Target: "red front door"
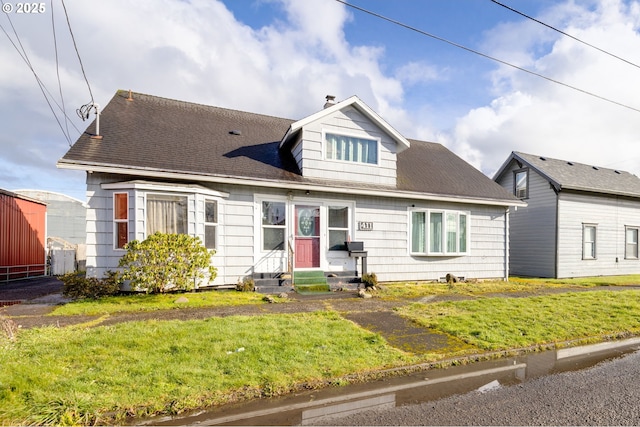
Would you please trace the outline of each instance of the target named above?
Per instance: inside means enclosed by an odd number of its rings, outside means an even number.
[[[295,208],[295,268],[316,268],[320,267],[320,210],[318,206],[296,205]]]

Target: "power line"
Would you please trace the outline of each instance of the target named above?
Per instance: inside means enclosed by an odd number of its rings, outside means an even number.
[[[22,44],[16,30],[14,25],[8,14],[6,14],[20,48],[18,48],[13,40],[1,24],[0,27],[4,33],[18,52],[18,53],[27,64],[37,81],[41,91],[55,119],[69,144],[71,144],[71,140],[69,136],[65,132],[60,121],[53,108],[50,101],[45,92],[44,85],[34,69]],[[4,1],[0,0],[0,3],[4,6]],[[22,52],[19,50],[22,49]]]
[[[565,32],[543,22],[511,7],[499,2],[495,0],[489,0],[496,4],[513,12],[533,21],[557,32],[578,42],[597,50],[601,52],[624,62],[637,68],[640,68],[640,66],[632,62],[614,54],[582,40]]]
[[[65,108],[64,99],[60,77],[58,52],[56,31],[55,27],[54,10],[54,0],[51,0],[50,4],[51,6],[51,18],[53,38],[55,55],[56,68],[56,72],[60,97],[62,106],[63,114],[65,118],[65,125],[67,134],[69,134],[68,122],[69,121],[66,115]]]
[[[38,84],[42,90],[46,91],[46,94],[42,93],[47,101],[49,96],[53,102],[58,108],[65,116],[69,120],[71,120],[62,108],[57,102],[54,97],[39,77],[31,65],[30,61],[27,56],[23,55],[18,48],[15,43],[11,38],[2,25],[0,23],[0,28],[7,37],[17,51],[21,58],[25,61],[32,72]],[[72,121],[71,123],[72,125],[78,133],[83,133],[75,125]],[[54,111],[52,109],[52,113],[56,116]],[[3,2],[0,0],[0,4]]]
[[[638,112],[640,112],[640,109],[622,103],[591,92],[551,78],[525,68],[513,64],[454,42],[411,26],[377,13],[349,3],[344,0],[334,0],[344,5],[386,21],[418,33],[443,42],[499,63],[546,80],[607,102]]]
[[[78,134],[82,133],[67,114],[64,107],[64,100],[60,81],[58,64],[57,45],[55,40],[56,34],[54,28],[54,43],[56,50],[56,68],[58,75],[58,82],[60,89],[60,95],[63,105],[60,105],[41,79],[32,64],[13,23],[8,14],[5,14],[14,33],[16,42],[0,23],[0,29],[9,40],[18,54],[27,65],[31,71],[56,121],[70,147],[72,142],[68,127],[69,121]],[[64,117],[66,130],[63,127],[53,107],[52,101]],[[0,0],[0,4],[4,5],[4,0]],[[51,3],[52,9],[53,16],[53,1]],[[52,26],[53,24],[53,18],[52,16]]]
[[[81,70],[88,88],[92,103],[94,99],[89,82],[86,75],[84,68],[77,46],[73,32],[71,26],[69,18],[64,0],[61,0],[68,26],[69,30],[73,43],[74,48],[76,52],[80,64]]]

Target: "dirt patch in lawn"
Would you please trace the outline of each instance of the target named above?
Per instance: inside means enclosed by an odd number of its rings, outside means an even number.
[[[378,333],[385,338],[390,345],[406,352],[416,354],[434,353],[438,354],[446,349],[448,354],[453,350],[459,350],[472,349],[473,347],[448,335],[428,330],[401,316],[392,311],[367,311],[365,312],[355,312],[346,314],[345,318],[356,323],[365,329]]]

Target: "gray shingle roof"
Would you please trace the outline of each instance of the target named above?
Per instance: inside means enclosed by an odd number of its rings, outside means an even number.
[[[182,173],[197,176],[257,179],[284,183],[292,182],[342,188],[347,192],[351,188],[394,190],[426,194],[491,200],[512,204],[520,202],[500,186],[440,144],[411,140],[411,147],[398,155],[397,168],[397,184],[395,188],[346,182],[311,179],[302,176],[291,153],[287,149],[278,150],[278,145],[294,120],[190,103],[135,93],[133,102],[127,100],[128,92],[119,91],[101,112],[100,125],[101,140],[91,139],[91,132],[95,132],[95,123],[91,125],[58,163],[62,168],[66,165],[83,166],[87,169],[98,166]]]
[[[568,161],[555,159],[518,152],[514,152],[513,157],[524,162],[544,176],[559,190],[563,189],[620,195],[635,197],[640,197],[640,178],[628,172]]]

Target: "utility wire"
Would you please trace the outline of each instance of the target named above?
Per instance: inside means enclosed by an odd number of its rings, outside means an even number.
[[[52,106],[50,101],[45,92],[45,88],[43,83],[37,74],[31,63],[18,35],[14,25],[8,14],[5,14],[12,28],[17,41],[21,49],[18,48],[13,40],[1,24],[0,27],[4,33],[18,52],[18,53],[27,64],[30,69],[34,75],[42,93],[61,130],[65,136],[65,137],[70,145],[71,141],[70,136],[66,134],[62,125]],[[0,0],[0,3],[4,6],[4,1]]]
[[[418,33],[422,35],[427,36],[483,57],[532,75],[585,94],[616,105],[638,112],[640,112],[640,109],[610,99],[605,97],[551,78],[538,73],[491,56],[438,36],[408,25],[380,14],[349,3],[344,0],[334,0],[339,3],[362,12]]]
[[[72,125],[78,133],[83,133],[75,125],[70,118],[63,109],[57,102],[54,97],[39,77],[31,65],[30,60],[25,56],[27,52],[23,55],[18,48],[15,43],[11,38],[2,25],[0,23],[0,28],[7,37],[17,51],[20,56],[25,62],[32,72],[38,84],[48,95],[44,94],[46,100],[48,100],[48,96],[58,108],[65,116],[67,120],[71,121]],[[52,110],[54,117],[56,116],[55,112]],[[4,1],[0,0],[0,5]]]
[[[51,6],[51,18],[53,38],[55,55],[56,68],[56,72],[58,84],[60,98],[62,106],[63,114],[65,118],[65,122],[66,134],[69,135],[69,129],[68,125],[69,121],[66,115],[65,108],[64,98],[62,88],[60,76],[59,65],[59,60],[57,42],[54,13],[54,0],[51,0],[50,4]]]
[[[78,59],[80,64],[81,70],[88,88],[92,103],[94,102],[94,99],[89,82],[86,75],[80,55],[78,50],[73,32],[71,26],[69,18],[64,0],[61,1],[64,11],[66,18],[69,30]]]
[[[498,1],[494,0],[489,0],[494,3],[515,13],[533,21],[555,31],[576,41],[597,50],[601,52],[624,62],[637,68],[640,68],[640,66],[632,62],[614,54],[582,40],[565,32],[543,22],[524,13],[517,10]]]

